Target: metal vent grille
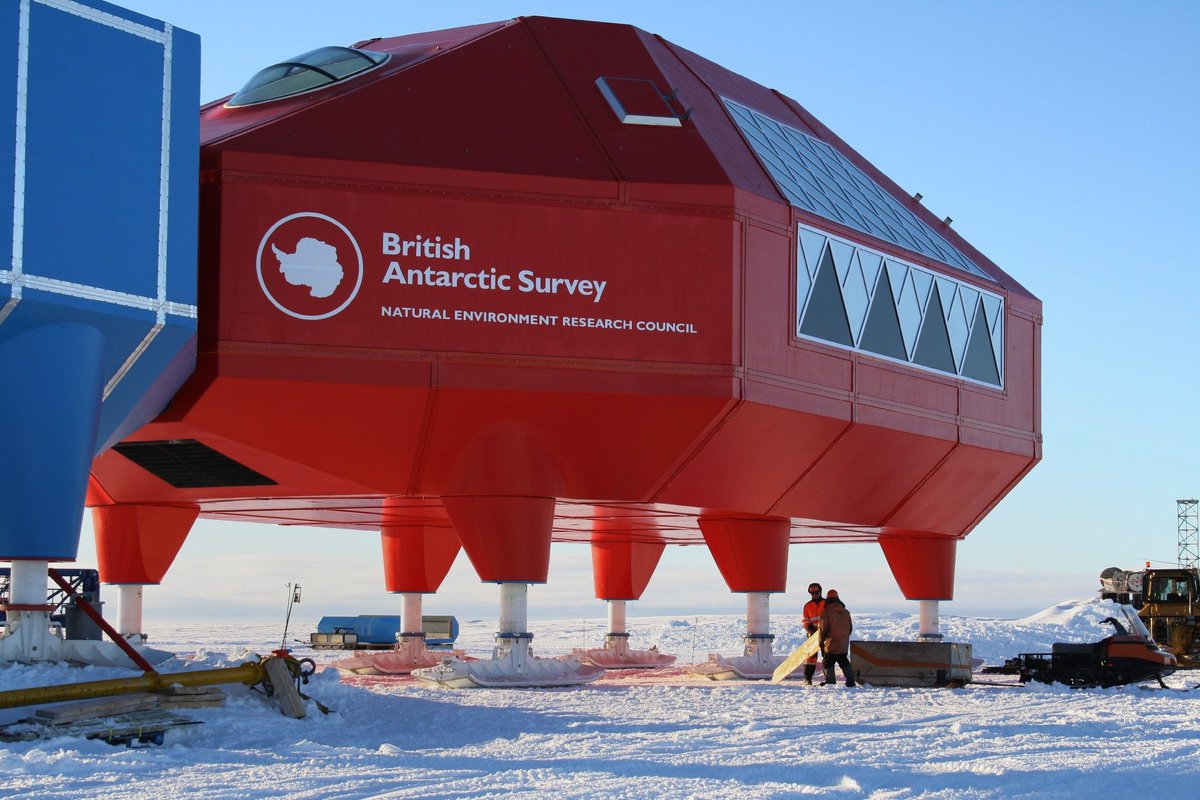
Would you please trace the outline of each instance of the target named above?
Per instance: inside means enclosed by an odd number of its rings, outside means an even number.
[[[154,475],[176,488],[201,488],[276,485],[277,482],[259,473],[198,441],[188,439],[121,443],[114,446],[114,450]]]

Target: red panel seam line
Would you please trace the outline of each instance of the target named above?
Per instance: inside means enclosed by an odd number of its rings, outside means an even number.
[[[539,52],[561,89],[564,98],[573,110],[578,122],[592,141],[596,149],[606,162],[614,179],[618,184],[618,204],[626,205],[628,201],[627,181],[621,173],[616,163],[585,116],[562,76],[562,71],[546,50],[529,24],[527,18],[522,17],[518,20],[535,49]]]

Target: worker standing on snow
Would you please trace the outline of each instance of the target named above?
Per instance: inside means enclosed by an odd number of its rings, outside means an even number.
[[[818,631],[819,622],[825,607],[825,601],[822,595],[822,588],[820,584],[813,582],[808,588],[810,599],[803,607],[803,624],[805,629],[810,636]],[[804,668],[805,685],[811,685],[817,662],[817,656],[815,654],[806,661]]]
[[[848,657],[850,636],[853,629],[852,617],[834,588],[828,591],[818,625],[823,656],[825,680],[820,685],[836,685],[835,664],[840,665],[847,687],[856,687]]]

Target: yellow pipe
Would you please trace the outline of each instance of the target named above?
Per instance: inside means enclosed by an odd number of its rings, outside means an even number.
[[[8,708],[157,690],[176,684],[184,686],[203,686],[236,683],[254,685],[263,681],[267,675],[262,662],[248,662],[236,667],[202,670],[174,673],[147,673],[139,677],[115,679],[14,690],[0,692],[0,708]]]

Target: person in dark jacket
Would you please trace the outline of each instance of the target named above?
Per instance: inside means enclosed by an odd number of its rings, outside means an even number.
[[[803,606],[803,625],[809,636],[817,632],[821,616],[824,609],[825,601],[822,595],[822,586],[818,583],[814,582],[807,588],[811,599]],[[817,663],[817,655],[814,654],[804,665],[804,683],[811,686]]]
[[[820,685],[836,685],[835,665],[840,665],[847,688],[856,686],[848,656],[850,636],[853,629],[852,618],[835,589],[830,589],[826,595],[824,607],[818,626],[823,657],[825,679]]]

